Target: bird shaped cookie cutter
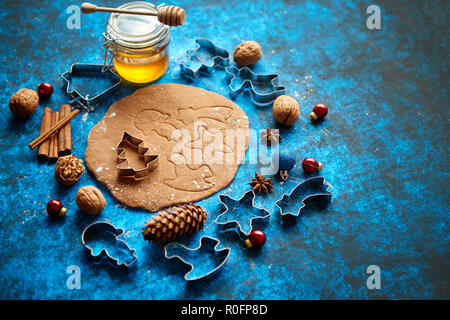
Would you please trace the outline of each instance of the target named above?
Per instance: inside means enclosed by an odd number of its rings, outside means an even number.
[[[217,69],[223,69],[229,65],[230,55],[228,51],[215,45],[210,41],[206,39],[196,39],[194,43],[198,46],[194,49],[186,51],[186,55],[184,59],[180,64],[180,74],[191,80],[197,79],[201,74],[206,75],[212,74]],[[208,57],[204,58],[206,54]]]
[[[230,248],[217,249],[220,244],[220,240],[206,236],[200,237],[200,245],[196,248],[190,248],[176,242],[167,244],[164,248],[164,256],[168,259],[178,258],[181,262],[190,267],[190,269],[184,276],[185,281],[193,281],[208,278],[215,274],[224,266],[228,259],[231,252]],[[208,267],[204,264],[196,266],[193,261],[202,251],[210,252],[213,258],[216,262],[215,266]],[[206,267],[204,272],[198,272],[197,268]]]
[[[249,67],[238,68],[232,66],[225,68],[226,73],[226,77],[230,91],[230,95],[232,99],[235,99],[245,92],[249,92],[252,102],[256,105],[262,107],[270,105],[277,97],[286,93],[286,87],[278,85],[278,74],[256,74]]]
[[[122,139],[116,147],[117,155],[117,163],[116,167],[118,171],[119,178],[132,178],[136,180],[140,180],[143,179],[151,173],[159,164],[159,155],[149,153],[149,147],[143,147],[144,141],[138,138],[133,136],[127,132],[123,132]],[[139,169],[135,169],[130,166],[128,159],[125,155],[126,151],[125,148],[125,144],[136,150],[139,156],[143,158],[146,167]]]
[[[327,203],[331,201],[332,196],[332,192],[328,190],[330,186],[330,184],[326,182],[324,177],[316,176],[305,180],[297,184],[297,186],[288,194],[283,194],[281,198],[274,203],[279,210],[282,218],[294,218],[300,216],[302,210],[308,205],[314,203]],[[294,212],[291,207],[296,207]]]
[[[240,235],[241,236],[248,238],[254,226],[255,222],[263,223],[267,223],[270,218],[271,213],[265,209],[254,206],[255,193],[252,189],[243,194],[243,196],[239,199],[234,199],[227,195],[223,194],[219,195],[219,201],[226,209],[224,212],[217,216],[215,223],[225,229],[236,228]],[[242,224],[245,216],[247,220],[245,226]],[[251,218],[247,218],[250,213]]]
[[[124,230],[120,228],[117,228],[113,225],[104,221],[102,222],[95,222],[86,227],[83,231],[81,236],[82,244],[87,251],[97,263],[101,262],[106,257],[116,266],[122,266],[129,267],[136,262],[137,258],[135,255],[136,250],[129,247],[127,243],[123,240],[117,238],[124,234]],[[114,250],[115,253],[122,253],[125,251],[128,255],[129,259],[126,262],[125,259],[119,260],[120,256],[114,255],[106,246],[102,246],[97,255],[94,251],[94,247],[90,243],[98,238],[107,237],[114,237],[117,247],[122,247],[122,249]]]

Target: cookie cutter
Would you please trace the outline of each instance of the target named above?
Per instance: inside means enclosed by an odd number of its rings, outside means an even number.
[[[317,176],[305,180],[301,182],[288,194],[283,194],[281,198],[275,202],[276,207],[278,207],[280,211],[281,217],[298,217],[300,214],[302,209],[306,207],[308,204],[315,203],[326,202],[330,202],[332,197],[332,192],[327,189],[331,186],[325,181],[325,177]],[[301,206],[299,207],[297,212],[290,212],[289,206],[291,202],[298,203],[299,198],[301,201]]]
[[[219,201],[226,209],[224,212],[217,216],[215,223],[226,229],[232,228],[236,228],[242,236],[248,237],[252,230],[254,222],[257,221],[267,223],[271,215],[266,209],[257,207],[254,204],[255,194],[253,190],[246,191],[241,198],[237,200],[223,194],[219,195]],[[236,217],[240,218],[250,213],[254,216],[248,220],[247,228],[243,228],[242,223]],[[219,221],[228,216],[229,215],[233,216],[231,218],[223,222]],[[254,213],[256,212],[262,213],[259,215]]]
[[[123,234],[124,234],[124,229],[118,228],[111,224],[107,222],[103,221],[104,222],[95,222],[91,224],[84,229],[82,233],[81,239],[84,246],[87,251],[92,257],[96,262],[100,262],[106,257],[117,266],[122,266],[129,267],[136,262],[137,258],[135,255],[136,250],[129,247],[127,243],[123,240],[117,238]],[[126,249],[132,258],[131,262],[126,262],[124,261],[120,262],[118,257],[116,257],[109,252],[106,246],[102,248],[98,254],[94,254],[94,248],[89,245],[88,243],[90,239],[100,235],[103,234],[111,234],[115,238],[117,246],[121,246]]]
[[[207,278],[215,274],[224,266],[228,259],[231,252],[231,249],[227,247],[222,249],[216,249],[220,244],[220,240],[206,236],[200,237],[200,245],[196,248],[190,248],[178,243],[170,243],[164,246],[164,256],[168,259],[178,258],[182,262],[190,267],[190,270],[185,273],[184,278],[187,281],[193,281]],[[211,251],[214,257],[218,262],[217,266],[201,274],[195,275],[195,265],[182,255],[186,254],[195,254],[202,251]]]
[[[116,167],[118,171],[119,178],[132,178],[136,180],[140,180],[146,177],[153,170],[159,165],[159,155],[155,154],[148,154],[149,148],[143,146],[144,141],[140,139],[133,136],[127,132],[123,132],[122,139],[116,147],[117,155],[117,163]],[[129,166],[128,158],[124,157],[125,151],[124,145],[127,144],[136,150],[139,156],[142,157],[146,165],[144,168],[136,170]]]
[[[210,41],[206,39],[196,39],[195,41],[197,48],[191,50],[187,50],[186,53],[185,61],[180,63],[180,73],[185,77],[195,81],[201,74],[205,75],[209,75],[219,68],[223,69],[229,65],[230,59],[230,55],[228,51],[215,45]],[[200,56],[204,50],[210,56],[205,60],[207,61],[202,63]],[[197,67],[191,66],[197,64]]]
[[[70,70],[61,74],[61,76],[66,83],[66,94],[69,95],[71,103],[77,103],[86,110],[93,110],[92,104],[103,95],[119,85],[121,82],[121,78],[111,69],[106,71],[103,69],[104,65],[99,64],[76,63],[71,65]],[[75,79],[82,79],[82,84],[75,82]],[[103,87],[99,85],[102,81],[107,83]]]
[[[232,66],[225,68],[226,73],[226,77],[230,91],[230,95],[232,99],[235,99],[245,92],[249,92],[252,102],[258,106],[264,107],[272,103],[277,97],[286,93],[286,86],[278,86],[278,74],[256,74],[249,67],[238,68]],[[242,79],[240,83],[236,83],[238,79]]]

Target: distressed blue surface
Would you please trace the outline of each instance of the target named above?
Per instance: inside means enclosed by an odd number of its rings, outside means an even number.
[[[122,206],[87,171],[74,187],[59,186],[53,176],[54,164],[38,163],[35,152],[26,145],[38,135],[43,106],[57,107],[67,101],[59,75],[76,62],[103,62],[102,34],[108,15],[100,13],[82,17],[80,30],[66,29],[68,1],[7,1],[0,4],[1,73],[0,84],[2,126],[0,144],[2,167],[0,174],[0,202],[2,210],[0,221],[0,299],[17,299],[295,299],[341,298],[348,299],[449,298],[449,198],[446,186],[449,182],[448,103],[448,1],[377,1],[382,10],[382,29],[374,32],[366,28],[366,9],[373,1],[350,0],[346,1],[174,1],[188,10],[184,27],[172,28],[170,69],[157,83],[187,83],[179,75],[178,63],[187,49],[193,48],[195,38],[203,37],[230,51],[243,40],[255,40],[261,43],[264,55],[255,68],[256,73],[280,73],[280,81],[301,104],[300,120],[291,128],[280,128],[283,148],[291,150],[298,160],[311,156],[324,163],[323,176],[334,186],[332,203],[326,210],[306,209],[296,224],[289,227],[283,225],[274,203],[296,185],[278,183],[270,196],[257,196],[256,205],[265,207],[273,213],[265,231],[269,242],[259,251],[244,249],[234,235],[218,233],[213,221],[220,212],[217,194],[199,202],[210,213],[205,229],[185,243],[192,247],[197,246],[200,235],[218,236],[232,250],[229,261],[219,276],[207,282],[187,285],[183,279],[186,267],[176,261],[164,259],[162,247],[144,242],[140,230],[152,214]],[[137,251],[138,261],[130,271],[117,270],[106,265],[94,265],[84,253],[80,238],[83,228],[95,220],[107,220],[126,231],[124,238]],[[41,103],[37,112],[27,121],[13,119],[8,107],[8,98],[21,87],[33,88],[42,81],[55,84],[55,92],[49,101]],[[102,117],[111,103],[132,93],[137,87],[122,83],[120,89],[91,114],[79,116],[72,122],[74,154],[83,157],[88,132]],[[92,184],[100,188],[108,203],[100,217],[90,218],[77,210],[74,198],[79,187]],[[269,108],[254,107],[247,95],[235,100],[248,115],[251,128],[277,127]],[[242,196],[254,174],[253,166],[242,165],[234,181],[224,192],[234,198]],[[216,71],[212,77],[202,77],[191,84],[228,96],[224,71]],[[57,197],[69,208],[70,215],[61,221],[47,219],[45,203]],[[379,264],[382,272],[382,290],[366,289],[366,267]],[[316,125],[309,122],[309,112],[318,101],[330,107],[327,120]],[[81,269],[81,290],[68,290],[66,268],[77,264]],[[123,1],[96,1],[100,5],[119,6]],[[298,163],[291,174],[305,179]]]

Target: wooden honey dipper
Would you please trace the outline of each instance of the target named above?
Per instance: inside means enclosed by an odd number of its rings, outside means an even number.
[[[157,12],[143,11],[121,9],[104,7],[100,7],[96,5],[89,3],[83,3],[81,6],[81,11],[86,14],[95,12],[99,11],[104,12],[108,12],[128,14],[146,15],[157,16],[159,22],[169,26],[179,26],[184,24],[185,18],[185,10],[179,7],[175,6],[166,6],[159,8]]]

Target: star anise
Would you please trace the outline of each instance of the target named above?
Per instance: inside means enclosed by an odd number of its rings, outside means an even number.
[[[273,131],[269,128],[268,128],[265,130],[267,131],[262,134],[262,140],[266,142],[268,146],[271,146],[272,142],[274,144],[276,144],[280,142],[282,138],[280,134],[279,135],[279,130],[277,129]]]
[[[249,183],[252,187],[253,190],[259,194],[262,192],[267,195],[273,187],[274,186],[270,183],[272,179],[273,178],[265,178],[265,175],[259,175],[256,171],[255,174],[255,178]]]

